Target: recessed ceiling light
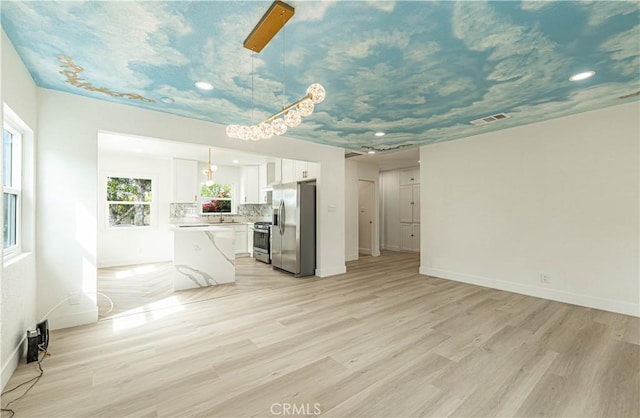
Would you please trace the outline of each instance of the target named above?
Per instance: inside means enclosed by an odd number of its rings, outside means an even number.
[[[162,97],[158,100],[161,102],[166,104],[170,104],[174,103],[174,99],[173,99],[169,97]]]
[[[579,81],[587,79],[593,77],[596,73],[595,71],[591,70],[589,71],[581,72],[573,75],[568,79],[571,81]]]
[[[374,136],[379,137],[381,137],[386,135],[386,133],[381,131],[379,131],[374,133]]]
[[[238,164],[239,162],[239,160],[235,159],[232,161],[234,164]]]
[[[369,149],[368,154],[374,154],[377,152],[374,150],[370,150]]]
[[[211,90],[215,87],[210,83],[205,81],[198,81],[193,84],[199,89],[204,90]]]

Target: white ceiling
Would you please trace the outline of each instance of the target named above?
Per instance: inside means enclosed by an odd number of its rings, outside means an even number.
[[[414,147],[406,150],[396,151],[388,151],[383,153],[369,154],[364,154],[360,156],[350,158],[350,160],[369,164],[377,165],[380,171],[387,171],[402,168],[419,166],[420,152],[419,148]]]
[[[187,159],[206,162],[208,158],[208,147],[200,145],[128,135],[116,133],[101,132],[98,137],[98,152],[103,155],[130,156],[143,156],[147,158],[169,159],[174,158]],[[419,154],[419,147],[406,150],[373,154],[365,154],[351,159],[356,162],[376,165],[383,171],[414,166],[418,166]],[[269,162],[273,162],[278,158],[256,154],[242,152],[230,149],[211,147],[212,153],[212,162],[217,165],[241,166],[252,165],[258,165]]]
[[[217,165],[236,165],[240,166],[247,165],[258,165],[276,160],[272,157],[242,152],[229,149],[210,147],[194,144],[148,138],[112,133],[100,133],[98,137],[98,149],[99,153],[115,155],[142,156],[149,158],[169,159],[174,158],[186,159],[207,162],[209,147],[212,151],[212,162]]]

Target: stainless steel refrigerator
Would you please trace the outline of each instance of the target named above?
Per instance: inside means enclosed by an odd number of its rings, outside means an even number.
[[[273,186],[272,198],[273,212],[272,241],[272,267],[292,273],[297,277],[315,275],[316,259],[316,187],[314,182],[296,182]]]

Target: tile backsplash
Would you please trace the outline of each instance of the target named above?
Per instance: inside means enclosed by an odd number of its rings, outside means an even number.
[[[182,218],[197,217],[199,216],[197,203],[170,203],[170,218]]]
[[[213,216],[220,216],[216,214],[203,215],[199,214],[197,203],[170,203],[170,223],[174,224],[200,222],[207,222],[208,217]],[[238,205],[237,214],[222,214],[225,219],[233,218],[237,220],[257,221],[262,220],[269,220],[272,216],[272,207],[268,204],[243,204]]]
[[[272,211],[272,206],[268,204],[242,204],[238,206],[238,215],[242,216],[251,217],[271,217],[273,212]]]

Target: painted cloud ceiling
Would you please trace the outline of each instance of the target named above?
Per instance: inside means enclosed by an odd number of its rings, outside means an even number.
[[[638,100],[640,85],[640,2],[610,1],[486,1],[396,1],[291,1],[296,13],[284,29],[285,64],[283,76],[283,34],[282,30],[253,61],[253,107],[252,102],[252,56],[241,44],[272,2],[252,1],[89,2],[1,1],[2,25],[38,86],[222,124],[250,124],[252,116],[257,122],[282,108],[282,85],[285,81],[287,104],[303,96],[309,83],[319,82],[326,88],[327,98],[299,127],[290,129],[286,136],[357,150],[372,148],[383,149],[445,141]],[[476,127],[469,121],[505,111],[511,118]],[[588,81],[570,82],[568,76],[588,69],[598,73]],[[216,88],[206,92],[193,87],[196,80],[210,81]],[[375,131],[386,131],[384,138],[373,137]]]

